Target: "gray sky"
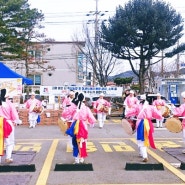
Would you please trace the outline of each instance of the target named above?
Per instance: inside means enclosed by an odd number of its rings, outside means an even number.
[[[44,13],[45,19],[44,24],[45,28],[39,31],[44,33],[49,38],[53,38],[57,41],[71,41],[75,32],[80,33],[82,29],[82,25],[88,21],[96,19],[92,12],[96,10],[96,0],[30,0],[28,1],[32,8],[36,8]],[[114,15],[116,7],[119,5],[124,5],[125,2],[128,2],[128,0],[97,0],[98,4],[98,9],[100,13],[105,13],[105,15],[98,18],[102,20],[106,20],[109,16]],[[185,0],[164,0],[165,2],[169,2],[172,6],[174,8],[185,18]],[[91,11],[90,16],[85,15]]]

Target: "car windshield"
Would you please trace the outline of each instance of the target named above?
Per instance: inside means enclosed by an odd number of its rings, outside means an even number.
[[[93,97],[92,100],[94,101],[98,100],[99,97]]]
[[[157,99],[157,96],[155,95],[148,95],[147,97],[147,101],[148,101],[151,106],[153,102],[153,101]],[[172,103],[170,101],[165,98],[167,97],[161,96],[162,101],[163,100],[168,104]],[[140,95],[138,95],[137,98],[140,99]]]
[[[107,96],[106,98],[106,96],[103,98],[109,102],[111,101],[111,97]],[[94,97],[93,96],[92,101],[96,101],[100,98],[98,97]]]

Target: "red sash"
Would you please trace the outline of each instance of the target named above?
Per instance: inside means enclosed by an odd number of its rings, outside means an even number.
[[[7,138],[10,134],[12,132],[12,128],[10,124],[9,124],[5,118],[1,117],[0,118],[0,156],[3,156],[4,154],[4,138]]]

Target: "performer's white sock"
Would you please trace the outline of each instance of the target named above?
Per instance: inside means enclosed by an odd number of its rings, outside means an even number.
[[[139,149],[141,149],[141,152],[143,156],[143,158],[148,158],[147,149],[145,146],[143,146]]]
[[[79,158],[77,157],[75,157],[75,163],[79,163]]]
[[[14,146],[15,145],[8,145],[10,146],[6,146],[6,159],[11,159],[12,157],[12,153]]]
[[[164,120],[160,121],[160,127],[163,127],[163,121]]]
[[[84,162],[84,158],[82,156],[79,160],[80,163],[83,163]]]
[[[99,121],[99,127],[103,127],[103,122],[101,121]]]
[[[156,126],[159,127],[159,120],[156,120]]]

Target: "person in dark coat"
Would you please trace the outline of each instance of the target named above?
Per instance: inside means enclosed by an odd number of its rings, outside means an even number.
[[[124,103],[124,102],[127,96],[129,96],[130,92],[130,89],[126,89],[123,95],[123,103]],[[124,104],[123,105],[123,108],[122,119],[126,118],[125,117],[125,108]]]

